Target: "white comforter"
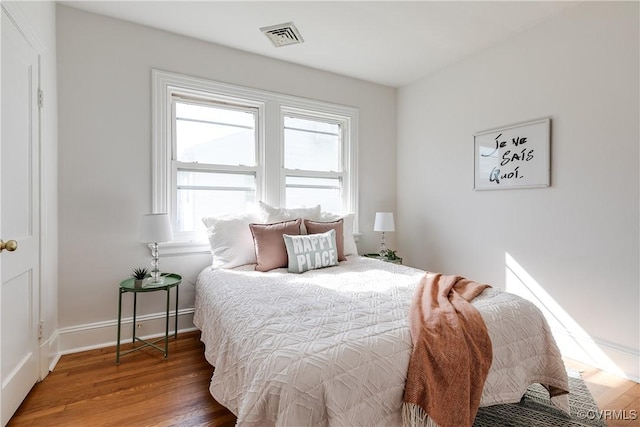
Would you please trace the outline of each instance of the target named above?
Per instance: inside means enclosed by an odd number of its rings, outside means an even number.
[[[335,267],[307,272],[299,275],[280,269],[265,273],[251,271],[252,265],[230,270],[205,269],[197,279],[194,323],[202,332],[206,358],[215,368],[210,387],[211,395],[235,414],[241,426],[284,426],[321,425],[346,426],[401,425],[401,404],[412,340],[407,325],[408,308],[414,290],[424,271],[355,256]],[[530,383],[538,382],[567,389],[567,377],[558,349],[540,312],[533,304],[514,295],[487,289],[473,301],[485,320],[494,349],[494,360],[485,385],[481,405],[518,402]],[[561,407],[567,406],[566,395],[553,399]]]

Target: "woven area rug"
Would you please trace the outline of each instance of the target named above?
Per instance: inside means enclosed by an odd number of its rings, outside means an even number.
[[[598,427],[607,426],[599,416],[599,410],[579,373],[572,370],[567,370],[570,389],[569,400],[571,412],[570,416],[552,406],[546,389],[538,384],[530,386],[520,402],[515,404],[508,404],[496,405],[479,409],[473,427]]]

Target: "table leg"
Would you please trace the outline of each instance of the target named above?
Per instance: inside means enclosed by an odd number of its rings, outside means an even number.
[[[178,306],[179,292],[179,284],[175,286],[176,290],[176,294],[175,299],[176,299],[175,316],[175,324],[174,335],[174,339],[177,339],[178,325],[178,310],[179,304]]]
[[[170,288],[167,288],[166,291],[167,298],[166,305],[165,327],[165,337],[164,341],[165,345],[164,358],[167,359],[168,357],[168,346],[169,324],[169,320],[170,298]]]
[[[120,349],[121,329],[121,315],[122,297],[123,292],[120,288],[119,293],[118,314],[117,336],[116,362],[116,364],[120,364]]]
[[[136,321],[137,301],[137,292],[133,292],[134,296],[133,309],[133,324],[132,337],[132,341],[135,345],[136,337]]]

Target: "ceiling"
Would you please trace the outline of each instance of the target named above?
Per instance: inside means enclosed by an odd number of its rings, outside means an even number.
[[[65,5],[266,56],[389,86],[398,87],[413,82],[430,73],[501,41],[506,40],[577,3],[570,1],[368,1],[234,1],[61,1]],[[259,28],[293,21],[303,38],[305,43],[275,48]]]

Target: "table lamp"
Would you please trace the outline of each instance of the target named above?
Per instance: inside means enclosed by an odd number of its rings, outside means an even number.
[[[142,216],[140,231],[140,241],[148,244],[152,254],[152,261],[151,280],[150,284],[155,284],[162,283],[162,279],[159,268],[159,254],[158,243],[167,242],[173,239],[173,232],[168,214],[162,213],[158,214],[147,214]]]
[[[374,227],[374,231],[382,232],[380,247],[380,251],[379,252],[380,256],[385,256],[387,250],[385,242],[385,232],[395,232],[394,218],[393,213],[389,212],[377,212],[375,218]]]

